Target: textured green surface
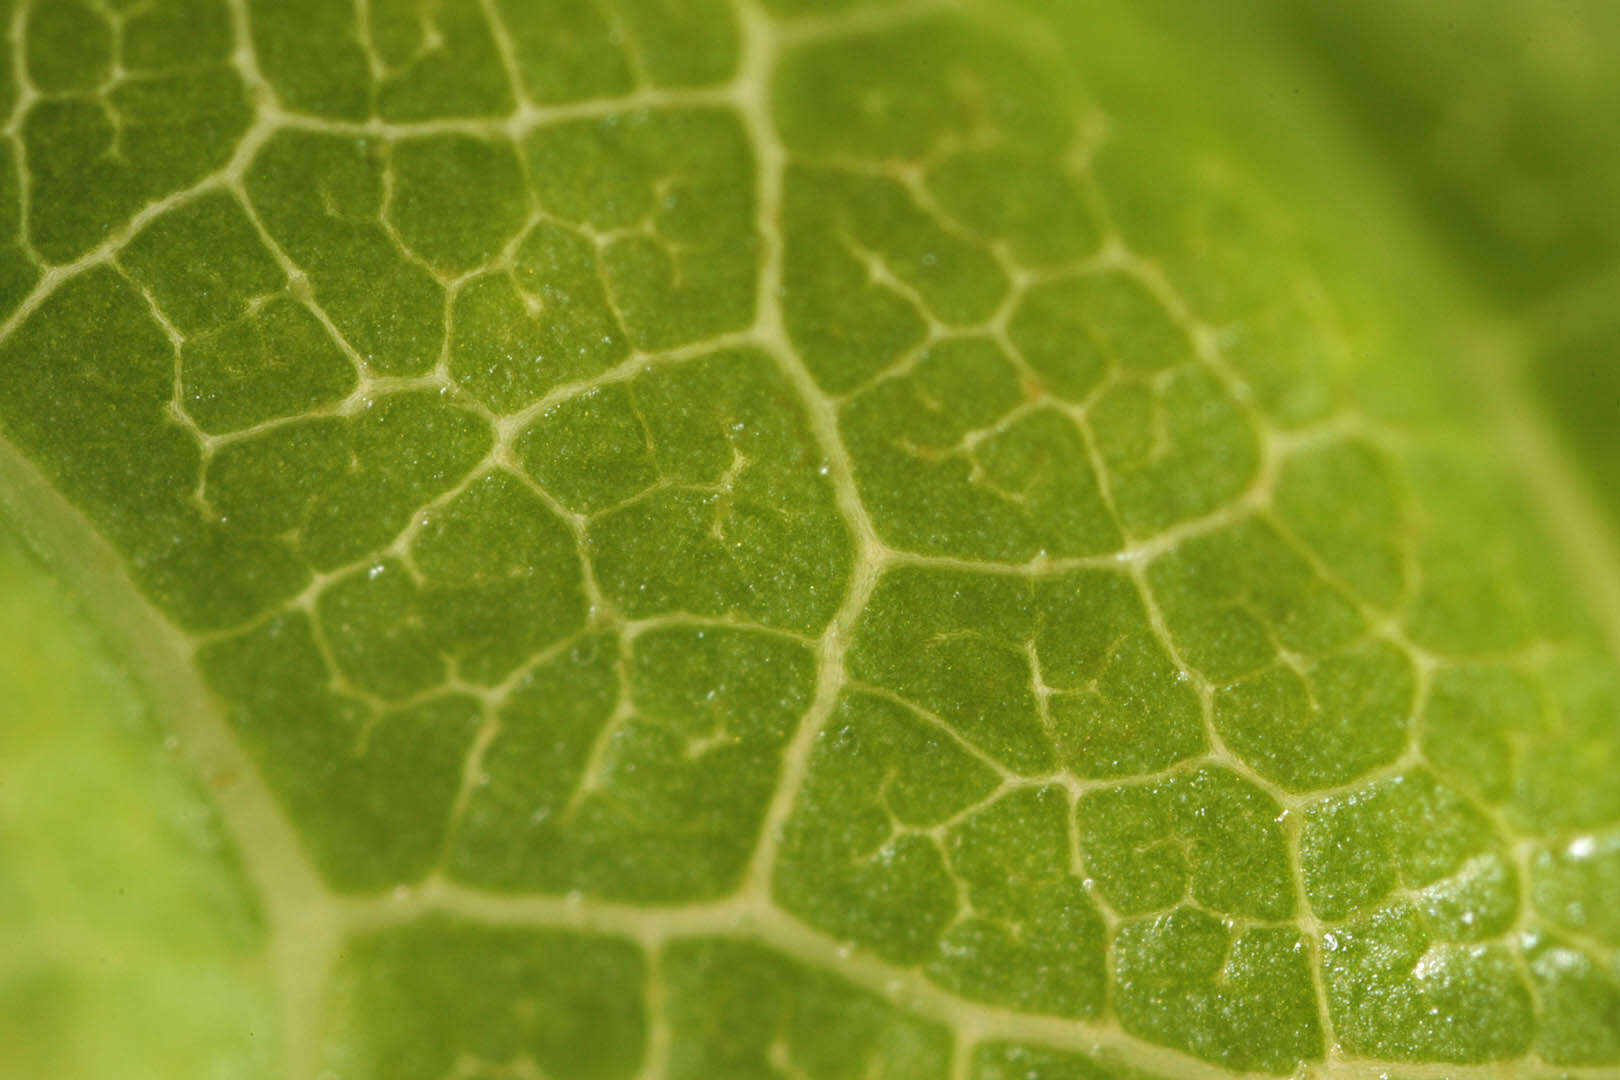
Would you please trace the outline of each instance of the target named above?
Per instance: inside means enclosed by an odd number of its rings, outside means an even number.
[[[0,503],[120,642],[169,664],[147,687],[95,682],[98,709],[149,696],[177,734],[237,763],[219,806],[265,914],[241,896],[237,856],[215,831],[149,852],[133,818],[79,852],[96,819],[41,788],[75,754],[147,812],[214,820],[179,766],[114,746],[62,687],[105,660],[11,663],[0,686],[22,688],[0,826],[21,870],[0,877],[1,993],[26,1050],[18,1075],[127,1076],[111,1045],[154,1075],[481,1078],[753,1077],[1145,1080],[1175,1076],[1616,1076],[1620,1062],[1620,675],[1607,629],[1620,623],[1617,553],[1571,475],[1606,476],[1603,410],[1553,358],[1605,356],[1602,318],[1555,339],[1502,295],[1523,274],[1545,295],[1601,286],[1612,206],[1578,252],[1476,222],[1517,222],[1420,150],[1423,116],[1363,136],[1336,94],[1362,86],[1371,104],[1431,97],[1364,64],[1404,27],[1395,5],[1370,7],[1341,57],[1316,56],[1338,17],[1268,2],[1221,24],[1102,5],[475,0],[43,0],[0,7]],[[116,980],[88,952],[34,945],[44,904],[104,905],[127,878],[180,929],[176,941],[90,918],[72,932],[122,955]],[[162,980],[176,1003],[162,1021],[109,1024],[99,1010],[137,972]],[[20,598],[5,647],[44,638],[56,598],[17,569],[2,587]],[[1577,202],[1603,186],[1553,161],[1538,175]],[[203,1048],[171,1060],[144,1042],[166,1025]],[[1531,387],[1570,423],[1567,445],[1542,429]],[[1566,114],[1556,86],[1504,122]],[[152,888],[182,866],[208,902]],[[1479,23],[1482,41],[1520,32],[1506,9]]]

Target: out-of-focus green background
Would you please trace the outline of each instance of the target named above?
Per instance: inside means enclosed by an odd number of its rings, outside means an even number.
[[[1606,0],[1370,0],[1347,5],[1296,0],[1253,0],[1236,4],[1122,4],[1100,20],[1131,27],[1132,48],[1084,31],[1098,16],[1092,4],[1059,14],[1091,81],[1108,80],[1120,92],[1183,100],[1178,110],[1205,136],[1244,147],[1261,169],[1274,169],[1281,198],[1296,188],[1304,210],[1314,201],[1319,235],[1387,254],[1402,245],[1391,220],[1363,213],[1381,198],[1412,224],[1494,322],[1484,333],[1510,334],[1522,360],[1528,399],[1563,443],[1615,532],[1620,533],[1620,63],[1620,5]]]
[[[140,687],[112,656],[68,589],[0,521],[0,871],[0,1076],[6,1079],[81,1078],[242,1080],[270,1074],[279,1052],[274,1004],[265,963],[264,922],[205,789],[180,761]]]
[[[1346,119],[1405,184],[1415,205],[1469,277],[1530,344],[1528,376],[1614,525],[1620,528],[1620,63],[1620,5],[1604,0],[1471,0],[1461,3],[1410,3],[1386,0],[1346,5],[1272,1],[1277,32],[1318,70]]]
[[[1479,313],[1523,347],[1526,410],[1538,409],[1568,450],[1614,531],[1620,529],[1620,118],[1620,5],[1612,0],[1363,0],[1345,5],[1296,0],[1101,2],[1022,0],[1065,32],[1074,76],[1108,108],[1150,116],[1191,141],[1207,139],[1246,161],[1277,197],[1305,210],[1306,245],[1347,260],[1351,244],[1414,280],[1441,265]],[[21,541],[0,509],[0,941],[0,1077],[251,1077],[274,1071],[277,1022],[264,961],[263,923],[203,787],[165,746],[166,732],[75,597]]]

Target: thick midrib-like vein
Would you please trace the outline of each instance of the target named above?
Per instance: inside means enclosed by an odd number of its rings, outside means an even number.
[[[1145,1069],[1194,1080],[1232,1075],[1216,1066],[1128,1035],[1116,1023],[1066,1019],[1022,1012],[957,998],[912,969],[897,968],[802,923],[750,889],[710,903],[649,907],[584,897],[496,894],[441,881],[367,896],[342,896],[329,891],[313,868],[290,821],[230,732],[217,704],[194,669],[189,641],[136,590],[122,557],[25,457],[0,439],[0,510],[27,527],[25,539],[42,552],[73,595],[96,600],[91,614],[132,669],[160,716],[174,728],[179,755],[205,780],[267,911],[271,965],[284,1009],[287,1077],[300,1080],[319,1074],[319,1037],[327,975],[346,935],[379,930],[438,912],[490,923],[616,935],[642,944],[652,958],[674,938],[722,934],[754,940],[808,965],[828,969],[901,1008],[948,1026],[959,1048],[955,1060],[966,1063],[966,1052],[983,1039],[1023,1040],[1082,1053],[1113,1053]],[[1500,1066],[1417,1065],[1364,1060],[1326,1064],[1314,1075],[1359,1080],[1386,1077],[1392,1067],[1411,1077],[1489,1078]],[[1602,1069],[1572,1069],[1568,1075],[1600,1077]]]
[[[422,125],[334,124],[281,112],[253,61],[242,3],[232,3],[238,37],[237,66],[256,95],[256,117],[225,167],[188,188],[148,204],[78,261],[51,268],[0,329],[2,341],[61,285],[83,271],[109,261],[154,218],[220,186],[239,194],[242,176],[265,139],[284,126],[378,135],[462,131],[517,136],[541,123],[666,105],[725,104],[740,116],[755,155],[758,227],[763,252],[753,325],[736,336],[765,348],[800,399],[853,543],[852,573],[843,603],[817,644],[818,676],[813,702],[786,748],[753,858],[739,890],[721,901],[653,909],[597,899],[491,894],[443,881],[369,897],[344,897],[328,890],[308,860],[292,824],[231,733],[190,659],[194,643],[167,621],[135,590],[122,558],[22,455],[0,440],[0,504],[30,528],[32,545],[53,556],[53,567],[81,597],[96,598],[96,614],[174,729],[185,759],[206,779],[269,912],[271,961],[283,998],[288,1039],[287,1072],[296,1078],[316,1075],[322,990],[345,933],[379,929],[438,911],[493,922],[618,934],[646,945],[655,979],[658,949],[672,937],[726,933],[755,939],[809,964],[830,969],[892,1002],[950,1026],[958,1048],[954,1059],[961,1074],[975,1042],[986,1037],[1024,1039],[1083,1052],[1114,1051],[1142,1066],[1190,1077],[1230,1075],[1220,1068],[1126,1034],[1115,1021],[1061,1019],[964,1000],[938,987],[915,969],[899,969],[804,924],[771,903],[770,878],[782,825],[795,803],[815,741],[845,684],[843,663],[854,625],[881,571],[900,562],[928,560],[891,551],[880,541],[859,496],[832,402],[820,391],[786,335],[779,303],[782,274],[781,193],[787,153],[770,119],[769,74],[784,41],[818,37],[865,25],[855,20],[799,19],[785,33],[751,2],[743,0],[743,59],[735,79],[718,89],[690,92],[638,91],[623,97],[544,108],[525,103],[508,119]],[[1620,642],[1620,578],[1605,527],[1582,502],[1548,432],[1513,406],[1516,383],[1493,366],[1487,380],[1522,466],[1552,517],[1577,536],[1575,558],[1599,589],[1612,638]],[[1386,1073],[1389,1063],[1336,1060],[1331,1049],[1325,1075],[1369,1077]],[[1412,1076],[1486,1076],[1494,1067],[1400,1066]],[[1149,540],[1133,557],[1141,560],[1174,546],[1182,530]],[[942,6],[930,3],[867,21],[885,23]],[[646,1062],[656,1070],[661,1040],[653,1038]],[[1030,565],[1004,569],[1029,574],[1052,567]],[[1210,520],[1237,516],[1238,507],[1227,506]]]
[[[779,838],[801,787],[818,734],[836,706],[844,681],[844,659],[856,622],[875,586],[879,571],[879,538],[856,488],[852,462],[839,434],[836,413],[797,355],[786,332],[781,306],[784,242],[780,226],[783,187],[787,154],[770,117],[769,87],[778,47],[768,17],[752,2],[739,3],[743,33],[743,55],[735,81],[735,103],[755,156],[757,226],[762,248],[761,267],[757,282],[753,334],[774,360],[804,408],[835,493],[836,505],[851,534],[853,553],[851,572],[844,598],[818,643],[816,688],[813,701],[783,753],[777,780],[744,881],[744,888],[767,901]]]
[[[190,772],[200,778],[240,853],[251,886],[266,915],[269,964],[281,1006],[287,1076],[308,1078],[318,1073],[313,1037],[318,1028],[322,988],[342,935],[332,895],[306,855],[296,829],[225,721],[218,703],[197,673],[193,644],[136,589],[123,556],[50,483],[43,473],[6,440],[0,437],[0,525],[11,523],[77,602],[85,604],[97,630],[106,635],[111,654],[121,659],[162,727],[172,731],[168,744]]]
[[[899,1008],[947,1026],[953,1039],[970,1049],[985,1038],[1029,1042],[1085,1054],[1111,1052],[1141,1067],[1192,1080],[1232,1076],[1229,1072],[1169,1048],[1141,1042],[1113,1024],[1044,1015],[961,999],[928,980],[919,969],[899,968],[803,923],[748,891],[721,900],[653,908],[574,896],[508,895],[469,888],[440,880],[422,887],[374,897],[335,898],[338,922],[352,933],[374,932],[442,912],[495,925],[536,926],[620,937],[637,943],[651,957],[672,941],[715,935],[751,940],[813,968],[826,969]]]
[[[1188,1080],[1231,1080],[1235,1073],[1166,1046],[1146,1042],[1127,1033],[1114,1022],[1050,1016],[960,998],[932,982],[917,968],[900,968],[802,922],[747,891],[712,901],[654,907],[571,895],[557,896],[492,893],[439,879],[418,888],[362,897],[333,897],[337,922],[349,933],[377,932],[439,913],[495,925],[530,926],[620,937],[637,943],[652,958],[668,943],[707,935],[754,941],[808,966],[828,970],[901,1009],[946,1026],[959,1049],[970,1051],[985,1040],[1027,1042],[1058,1050],[1116,1058],[1151,1073]],[[1414,1063],[1366,1058],[1348,1060],[1330,1055],[1324,1062],[1302,1066],[1296,1080],[1387,1080],[1392,1073],[1435,1080],[1491,1080],[1502,1075],[1503,1061],[1472,1065]],[[1602,1080],[1611,1072],[1605,1067],[1558,1067],[1559,1076]],[[1527,1054],[1519,1062],[1540,1063],[1536,1054]],[[954,1059],[962,1065],[968,1056],[959,1052]],[[967,1080],[960,1072],[952,1080]]]

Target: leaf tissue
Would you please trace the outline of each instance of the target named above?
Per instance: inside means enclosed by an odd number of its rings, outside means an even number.
[[[0,13],[0,635],[0,1046],[0,1076],[525,1080],[1129,1080],[1250,1076],[1620,1076],[1620,465],[1613,437],[1620,162],[1608,134],[1620,89],[1603,56],[1620,26],[1601,4],[1233,5],[877,0],[3,0]]]

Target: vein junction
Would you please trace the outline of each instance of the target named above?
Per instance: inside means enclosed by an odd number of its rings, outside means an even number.
[[[1613,665],[1444,377],[1419,344],[1365,343],[1348,332],[1261,202],[1219,166],[1187,168],[1105,138],[1102,112],[1058,93],[996,15],[923,2],[800,11],[800,4],[257,3],[111,6],[21,4],[10,16],[0,350],[5,434],[89,520],[192,652],[209,697],[315,870],[299,933],[289,1070],[425,1076],[707,1076],[738,1062],[803,1076],[1094,1076],[1128,1065],[1176,1074],[1372,1075],[1390,1062],[1606,1067],[1620,1060],[1619,922],[1586,902],[1620,867]],[[1399,373],[1400,401],[1367,392]],[[316,994],[336,1017],[316,1031]]]

